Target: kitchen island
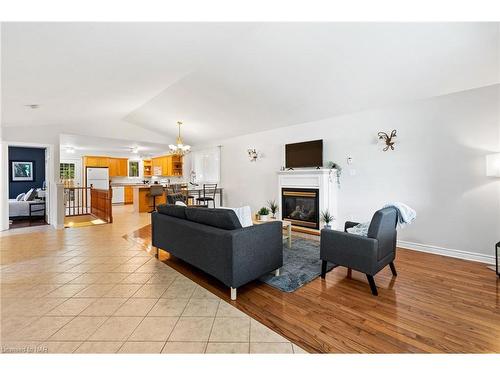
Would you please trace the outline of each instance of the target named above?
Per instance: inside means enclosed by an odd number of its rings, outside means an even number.
[[[150,189],[148,185],[135,185],[131,188],[133,188],[133,202],[134,212],[150,212],[153,208],[153,198],[149,196]],[[156,205],[162,204],[166,203],[166,192],[162,195],[156,197]],[[167,190],[164,188],[164,192]]]

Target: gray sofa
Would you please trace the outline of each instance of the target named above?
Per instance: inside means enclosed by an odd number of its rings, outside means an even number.
[[[331,262],[338,266],[346,266],[349,270],[353,269],[366,274],[373,295],[378,295],[377,288],[373,276],[386,266],[389,265],[394,276],[398,276],[393,262],[395,258],[396,250],[397,230],[396,232],[397,214],[396,209],[391,207],[376,211],[370,223],[367,237],[363,236],[347,233],[347,229],[356,225],[359,223],[346,221],[344,232],[326,229],[321,230],[320,257],[322,261],[322,268],[321,277],[324,278],[326,273],[327,262]]]
[[[218,279],[227,286],[231,288],[231,299],[236,299],[236,289],[241,286],[269,272],[275,271],[278,275],[279,269],[283,265],[282,222],[273,222],[242,228],[236,214],[231,209],[213,209],[207,208],[166,205],[159,205],[157,212],[152,212],[152,245],[158,249],[162,249]]]

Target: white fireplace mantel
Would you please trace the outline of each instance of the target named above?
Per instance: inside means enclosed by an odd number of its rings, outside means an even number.
[[[278,171],[278,192],[280,213],[282,211],[282,188],[298,188],[319,189],[319,205],[320,213],[327,209],[336,219],[338,216],[337,202],[338,188],[336,177],[336,172],[334,169],[330,175],[330,169],[315,169],[311,170],[298,170]],[[336,229],[337,220],[336,220],[330,225]]]

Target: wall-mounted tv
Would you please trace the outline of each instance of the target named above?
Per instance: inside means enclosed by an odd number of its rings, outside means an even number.
[[[315,140],[311,141],[289,144],[285,144],[285,164],[286,168],[295,168],[318,167],[323,167],[323,140]]]

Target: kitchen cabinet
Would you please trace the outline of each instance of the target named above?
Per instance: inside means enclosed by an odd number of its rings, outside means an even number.
[[[93,156],[84,156],[84,166],[89,167],[108,167],[108,159],[107,157]]]
[[[100,156],[84,156],[84,167],[107,167],[109,170],[109,176],[112,177],[118,176],[127,177],[128,167],[128,159],[124,158],[119,158]]]
[[[117,176],[118,174],[118,164],[117,159],[113,158],[109,158],[108,160],[109,176],[112,177]]]
[[[124,189],[124,203],[127,204],[132,204],[133,202],[133,187],[131,186],[125,186]]]
[[[178,176],[178,177],[182,176],[182,168],[183,164],[182,161],[182,157],[177,155],[168,155],[152,158],[152,174],[155,176]]]
[[[151,177],[152,175],[152,161],[150,160],[144,160],[143,163],[143,176],[146,177]]]
[[[116,158],[118,165],[117,176],[121,176],[128,177],[128,159],[124,158],[118,158],[117,160]]]

